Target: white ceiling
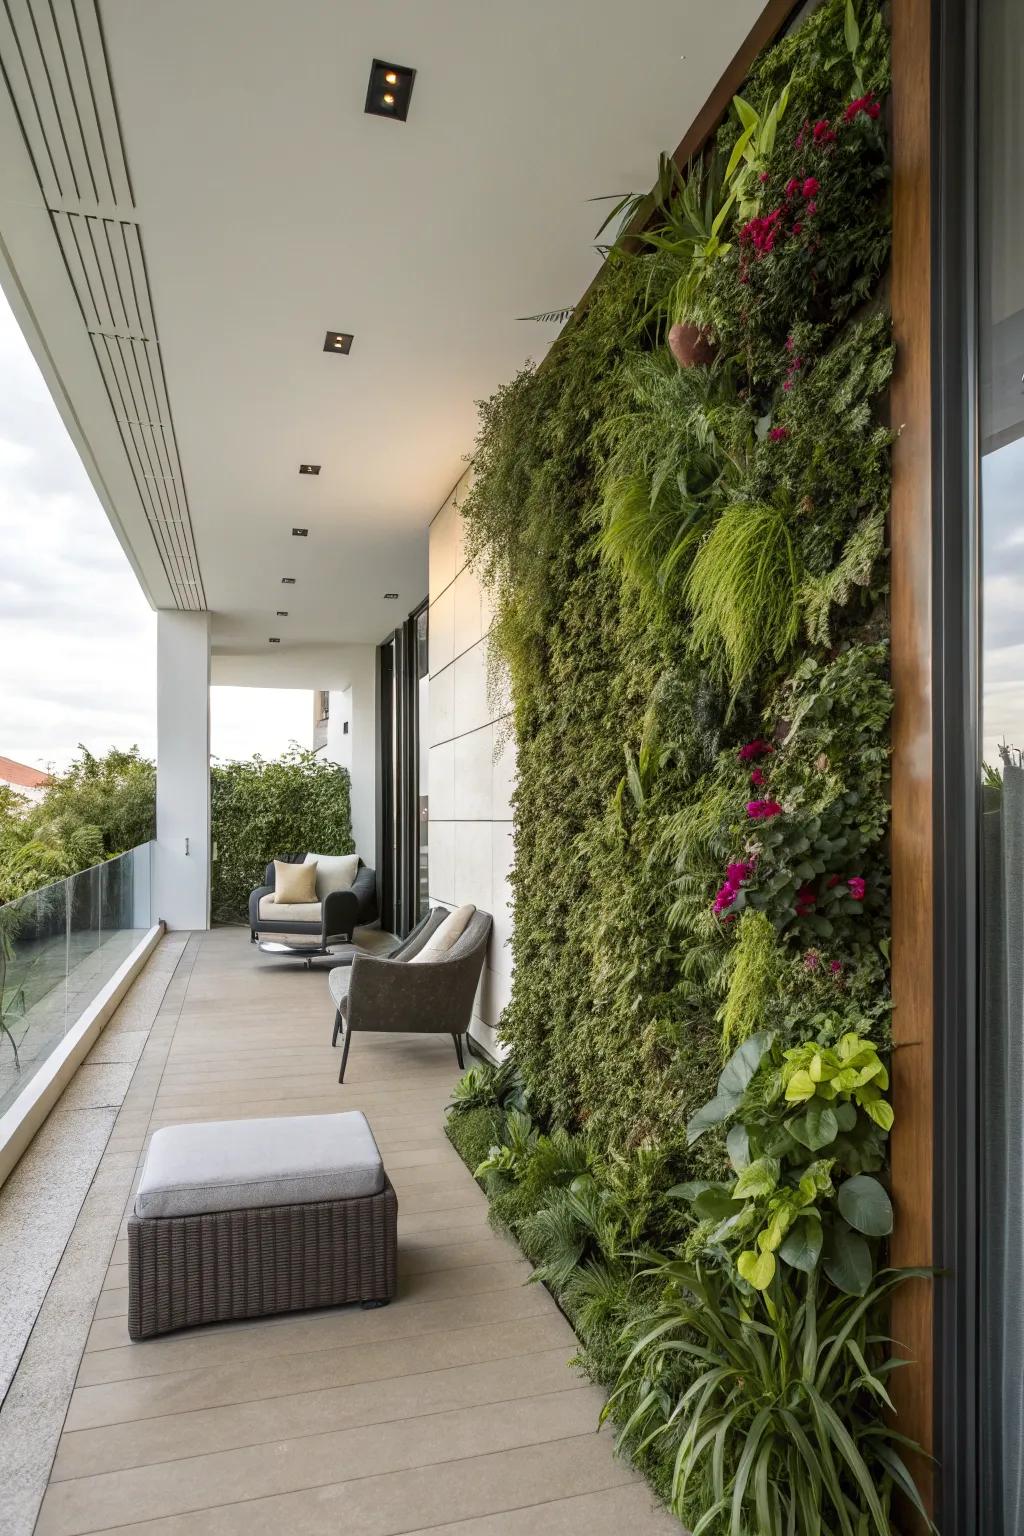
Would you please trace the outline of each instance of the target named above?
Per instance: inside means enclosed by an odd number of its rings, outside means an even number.
[[[462,471],[475,434],[475,403],[551,342],[556,328],[515,319],[573,302],[597,270],[592,238],[605,210],[586,199],[650,185],[658,151],[676,144],[761,8],[757,0],[511,0],[112,0],[99,9],[130,186],[108,165],[103,177],[51,174],[36,139],[54,139],[40,70],[32,89],[39,132],[28,122],[15,71],[7,70],[21,125],[0,86],[0,134],[13,151],[0,171],[0,229],[7,260],[1,276],[115,526],[156,606],[207,604],[217,651],[264,651],[270,633],[292,646],[376,641],[426,593],[426,525]],[[53,210],[120,220],[128,245],[138,224],[152,304],[107,328],[158,340],[169,408],[156,381],[155,411],[165,443],[177,439],[160,479],[189,509],[157,537],[192,540],[181,581],[169,578],[126,455],[92,344],[104,327],[76,304]],[[54,33],[48,0],[29,0],[43,41],[60,42],[64,76],[49,56],[46,86],[63,122],[74,107],[84,144],[89,137],[68,23],[75,21],[90,77],[104,66],[91,0],[57,3]],[[373,56],[418,69],[408,122],[400,125],[362,111]],[[0,21],[0,59],[32,74],[34,61]],[[322,352],[327,328],[355,332],[350,357]],[[322,463],[319,478],[298,476],[300,461]],[[94,85],[95,120],[104,120],[102,92]],[[291,538],[292,525],[309,527],[309,539]]]

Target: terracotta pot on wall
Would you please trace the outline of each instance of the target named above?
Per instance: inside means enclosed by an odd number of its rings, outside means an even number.
[[[707,366],[715,359],[716,349],[706,333],[698,326],[688,323],[676,323],[671,328],[668,335],[668,343],[670,351],[680,367]]]

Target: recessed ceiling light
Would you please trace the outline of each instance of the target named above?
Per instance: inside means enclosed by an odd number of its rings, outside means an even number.
[[[281,617],[285,617],[289,616],[288,611],[286,610],[276,610],[276,616]]]
[[[327,330],[323,350],[327,352],[335,352],[346,355],[350,352],[354,338],[353,334]]]
[[[299,471],[300,475],[307,475],[318,476],[322,467],[318,464],[300,464]]]
[[[412,89],[416,73],[415,69],[375,59],[372,64],[364,111],[368,113],[405,121],[408,115]]]
[[[280,644],[280,637],[268,637],[268,643],[273,644]]]
[[[389,592],[384,594],[384,600],[398,600],[399,594],[395,592]]]
[[[291,577],[282,577],[281,580],[282,584],[291,585],[296,584],[296,579]]]
[[[292,536],[305,538],[308,537],[308,528],[292,527]]]

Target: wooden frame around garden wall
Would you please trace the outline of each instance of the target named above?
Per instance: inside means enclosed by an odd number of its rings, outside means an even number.
[[[897,1217],[891,1251],[893,1264],[931,1266],[934,1258],[934,899],[933,764],[934,760],[932,490],[932,271],[931,0],[897,0],[892,9],[892,73],[893,231],[891,307],[897,352],[891,391],[891,419],[895,432],[891,516],[892,675],[894,689],[892,799],[892,880],[893,1100],[896,1117],[890,1143],[892,1188]],[[891,1332],[914,1365],[896,1374],[893,1386],[901,1431],[918,1441],[929,1454],[934,1450],[934,1367],[932,1282],[915,1281],[895,1293]],[[933,1464],[924,1461],[912,1468],[929,1505],[934,1506]]]

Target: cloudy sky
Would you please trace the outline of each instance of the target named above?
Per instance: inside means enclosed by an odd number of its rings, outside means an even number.
[[[156,621],[98,501],[5,298],[0,293],[0,754],[33,766],[66,766],[82,741],[94,752],[136,744],[150,756],[156,753]],[[279,755],[293,738],[310,745],[312,704],[309,691],[214,688],[211,693],[211,751],[222,758]]]

